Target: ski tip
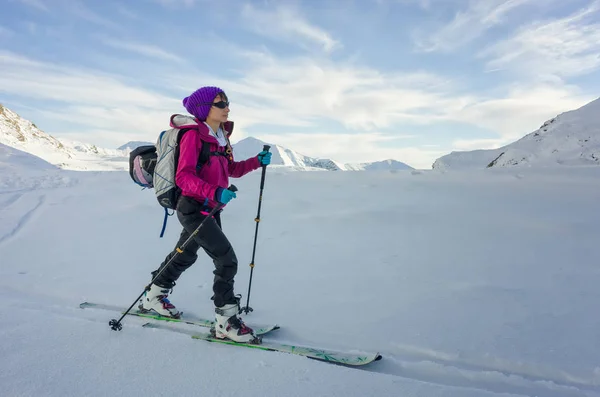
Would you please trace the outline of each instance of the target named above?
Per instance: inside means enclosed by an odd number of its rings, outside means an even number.
[[[90,304],[87,302],[83,302],[79,304],[79,307],[83,309],[84,308],[88,306]]]

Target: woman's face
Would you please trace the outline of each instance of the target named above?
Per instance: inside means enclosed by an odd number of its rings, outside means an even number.
[[[225,123],[228,119],[228,115],[230,111],[229,107],[229,103],[227,97],[223,94],[218,94],[213,101],[213,105],[211,108],[207,117],[207,120],[212,120],[221,123]]]

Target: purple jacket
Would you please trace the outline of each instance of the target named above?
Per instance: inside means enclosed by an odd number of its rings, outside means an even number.
[[[233,152],[230,157],[222,156],[210,156],[209,161],[198,170],[196,166],[199,158],[202,141],[210,146],[210,151],[223,151],[227,148],[219,146],[217,139],[209,134],[209,128],[203,123],[189,116],[173,115],[170,123],[172,128],[190,128],[181,139],[180,143],[178,164],[175,181],[177,185],[182,191],[182,195],[190,197],[202,203],[208,198],[208,205],[212,208],[219,204],[215,199],[215,193],[218,188],[227,188],[229,184],[229,177],[238,178],[261,167],[258,157],[252,157],[246,160],[237,162],[233,160]],[[233,122],[227,122],[223,127],[229,139],[233,129]]]

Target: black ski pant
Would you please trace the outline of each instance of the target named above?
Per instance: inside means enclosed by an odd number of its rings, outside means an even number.
[[[213,300],[216,307],[220,307],[226,304],[237,303],[234,294],[234,280],[238,267],[238,262],[233,248],[221,228],[220,214],[218,212],[214,218],[206,220],[199,232],[187,245],[182,253],[178,254],[168,267],[154,283],[163,288],[172,288],[183,272],[196,262],[198,249],[202,248],[214,262]],[[199,202],[189,197],[181,196],[177,206],[177,216],[183,227],[176,249],[181,246],[207,216],[200,212],[207,209]],[[174,249],[165,259],[157,270],[152,273],[154,277],[176,253]]]

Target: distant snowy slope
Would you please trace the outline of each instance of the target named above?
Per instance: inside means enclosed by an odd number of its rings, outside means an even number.
[[[4,173],[10,170],[16,171],[26,169],[49,170],[55,170],[59,168],[38,157],[28,153],[8,146],[0,143],[0,172]]]
[[[279,145],[268,144],[272,147],[270,150],[273,154],[271,164],[281,166],[286,166],[294,169],[305,170],[353,171],[374,170],[385,170],[412,169],[413,168],[401,162],[394,160],[387,160],[371,163],[345,164],[331,159],[310,157]],[[237,159],[242,159],[254,156],[261,151],[266,143],[251,136],[240,141],[233,145],[234,155]]]
[[[453,152],[436,160],[433,165],[433,169],[449,169],[499,167],[521,165],[532,166],[600,164],[600,98],[578,109],[563,113],[552,119],[545,122],[540,128],[517,141],[498,149],[461,152]]]
[[[117,150],[123,151],[127,152],[127,153],[140,146],[153,145],[155,144],[155,142],[139,141],[131,141],[117,148]]]
[[[414,169],[414,168],[402,162],[391,159],[387,160],[369,163],[351,164],[346,164],[347,169],[364,170],[370,171],[385,170],[410,170]]]
[[[99,148],[94,145],[65,139],[58,139],[44,132],[31,122],[21,117],[16,113],[0,104],[0,143],[31,154],[40,158],[63,169],[80,170],[123,170],[127,168],[126,153],[120,150]]]
[[[66,147],[57,139],[42,131],[34,124],[29,121],[22,118],[17,114],[4,106],[0,105],[0,143],[32,154],[41,158],[53,164],[67,163],[73,159],[75,154],[72,150]]]
[[[69,175],[59,168],[31,154],[11,147],[6,145],[0,144],[0,196],[4,193],[29,191],[39,189],[74,185],[77,181]],[[7,203],[0,200],[0,224],[5,225],[10,222],[12,215],[5,205]]]
[[[331,170],[345,170],[343,165],[332,160],[326,159],[317,159],[300,154],[290,149],[278,145],[270,144],[270,150],[273,154],[271,164],[274,165],[285,166],[304,170],[313,168]],[[254,156],[261,151],[266,143],[258,139],[252,137],[248,137],[240,141],[233,145],[234,155],[237,159],[242,159]]]

